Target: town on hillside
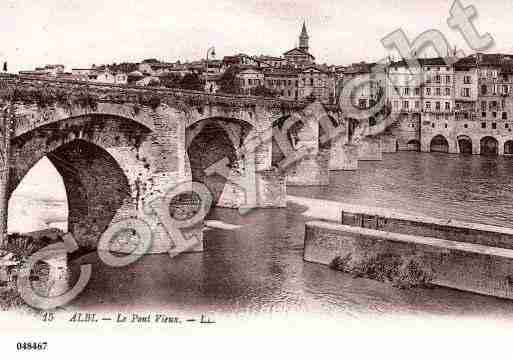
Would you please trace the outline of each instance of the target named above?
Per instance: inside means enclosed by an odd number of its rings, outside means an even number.
[[[137,63],[117,63],[106,65],[93,65],[89,68],[72,68],[70,73],[63,65],[48,65],[28,71],[20,71],[18,75],[34,77],[122,85],[188,89],[207,92],[271,97],[287,100],[318,100],[325,104],[338,104],[344,112],[348,103],[358,109],[371,109],[385,96],[386,113],[394,119],[394,126],[389,126],[388,131],[397,138],[396,149],[412,151],[487,154],[513,154],[513,141],[501,141],[496,139],[510,136],[513,114],[513,55],[476,53],[447,63],[443,57],[419,58],[414,69],[408,60],[395,61],[390,55],[378,63],[364,61],[347,65],[337,65],[319,64],[310,50],[310,38],[305,21],[300,31],[298,46],[287,51],[280,57],[264,55],[251,56],[241,53],[217,59],[214,47],[210,48],[205,59],[188,62],[168,62],[150,58]],[[360,78],[370,78],[348,92],[344,90],[351,81]],[[457,139],[450,138],[453,131],[466,134]],[[371,115],[368,119],[370,127],[378,120]],[[431,133],[441,133],[440,137],[431,139]],[[477,137],[484,138],[486,143],[478,143]],[[4,71],[8,68],[5,62]]]

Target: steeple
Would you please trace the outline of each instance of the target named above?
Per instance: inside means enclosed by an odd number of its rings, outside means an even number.
[[[309,48],[309,38],[306,27],[306,23],[304,21],[303,23],[302,30],[299,39],[299,48],[307,52],[308,52]]]

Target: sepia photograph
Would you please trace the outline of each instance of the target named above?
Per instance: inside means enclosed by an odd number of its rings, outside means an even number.
[[[438,349],[442,357],[507,356],[513,324],[513,2],[509,0],[216,0],[143,0],[3,0],[0,6],[0,266],[0,345],[9,359],[30,351],[53,357],[170,355],[244,357],[433,357]]]

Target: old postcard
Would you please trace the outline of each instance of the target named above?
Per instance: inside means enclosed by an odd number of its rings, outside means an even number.
[[[2,43],[0,50],[0,354],[9,358],[29,352],[56,357],[179,355],[236,357],[351,356],[433,357],[435,349],[454,357],[507,355],[508,334],[513,327],[513,85],[512,2],[504,0],[362,0],[287,0],[149,1],[5,0],[0,4]],[[482,352],[472,343],[495,342]]]

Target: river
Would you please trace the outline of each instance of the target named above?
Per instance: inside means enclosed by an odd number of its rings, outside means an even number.
[[[86,289],[68,306],[73,309],[126,311],[155,309],[191,313],[282,313],[297,312],[313,314],[359,317],[365,315],[457,315],[513,319],[513,302],[444,288],[403,290],[381,283],[334,271],[324,266],[302,261],[304,222],[310,218],[304,215],[306,207],[290,201],[287,209],[256,210],[242,217],[236,210],[215,209],[208,219],[231,225],[205,231],[206,249],[203,253],[184,254],[172,259],[165,255],[149,255],[127,267],[113,268],[103,264],[94,252],[79,259],[75,264],[89,263],[93,265],[93,275]],[[360,170],[352,172],[331,172],[329,187],[288,187],[289,195],[299,198],[307,197],[370,206],[389,208],[402,212],[424,214],[432,217],[453,218],[511,227],[513,216],[513,158],[507,158],[404,152],[385,155],[382,162],[360,162]]]

